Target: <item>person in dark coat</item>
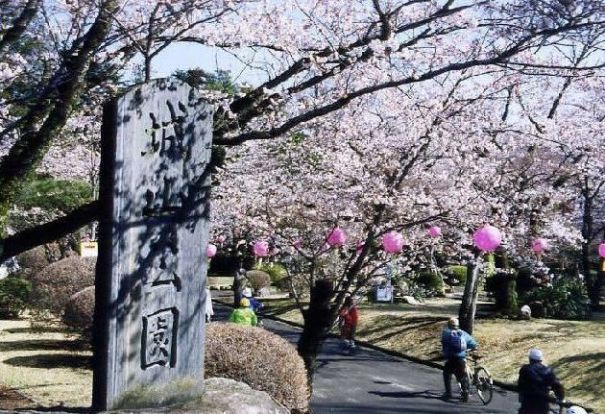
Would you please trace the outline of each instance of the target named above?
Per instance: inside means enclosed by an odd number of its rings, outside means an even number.
[[[551,368],[543,364],[543,353],[538,349],[534,348],[529,351],[529,364],[524,365],[520,370],[519,374],[518,385],[519,399],[521,403],[521,407],[517,414],[549,414],[549,394],[551,390],[555,393],[557,400],[562,402],[564,399],[564,391],[563,387]]]
[[[478,347],[476,340],[464,330],[460,329],[459,320],[456,318],[450,318],[445,329],[442,332],[441,340],[442,344],[442,350],[445,361],[443,376],[445,391],[442,397],[445,400],[452,398],[451,383],[451,377],[453,373],[461,386],[462,390],[461,400],[465,402],[468,401],[469,391],[469,380],[466,371],[466,363],[467,351],[474,350]]]

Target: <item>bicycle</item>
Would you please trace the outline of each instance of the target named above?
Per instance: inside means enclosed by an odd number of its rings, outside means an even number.
[[[549,410],[549,414],[558,414],[577,413],[581,413],[586,414],[587,411],[580,407],[572,404],[564,400],[565,401],[555,401],[555,407],[551,406]]]
[[[476,393],[485,406],[492,401],[494,388],[492,376],[486,368],[478,364],[478,362],[481,358],[480,356],[471,354],[467,357],[467,361],[470,359],[473,363],[472,369],[467,362],[466,366],[466,373],[468,377],[469,389],[469,396]],[[462,385],[458,382],[461,392],[462,390]]]
[[[566,412],[566,406],[561,403],[557,402],[556,405],[558,405],[558,410],[557,407],[552,407],[549,409],[549,413],[554,414],[565,414]]]

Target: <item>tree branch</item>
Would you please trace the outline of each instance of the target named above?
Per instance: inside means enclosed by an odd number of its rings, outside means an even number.
[[[31,21],[35,17],[42,0],[28,0],[28,1],[18,17],[15,19],[14,23],[4,34],[0,40],[0,55],[5,52],[9,45],[19,39],[22,35]]]
[[[53,221],[18,233],[0,240],[0,263],[11,257],[12,257],[39,245],[51,242],[77,230],[89,223],[98,219],[100,210],[100,205],[98,201],[93,201],[74,210],[68,214]]]

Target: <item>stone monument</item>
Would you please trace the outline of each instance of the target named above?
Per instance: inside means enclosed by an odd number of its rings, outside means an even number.
[[[119,407],[127,396],[136,391],[160,390],[165,386],[190,394],[201,392],[203,377],[205,286],[206,282],[210,177],[208,166],[210,160],[212,132],[212,107],[189,86],[175,79],[161,79],[137,86],[105,107],[103,118],[100,202],[101,206],[99,259],[97,263],[94,353],[93,408],[103,410]]]

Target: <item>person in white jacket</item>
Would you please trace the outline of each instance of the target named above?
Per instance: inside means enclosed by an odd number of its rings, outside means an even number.
[[[207,323],[211,322],[211,317],[214,315],[212,301],[210,290],[207,287],[205,290],[206,299],[205,306],[205,318]]]

